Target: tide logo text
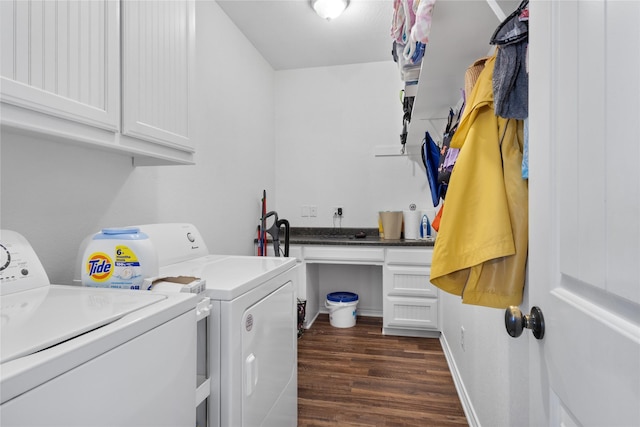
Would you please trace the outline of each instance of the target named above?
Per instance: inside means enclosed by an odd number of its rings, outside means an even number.
[[[111,258],[107,254],[101,253],[94,253],[90,255],[86,266],[89,277],[94,281],[103,282],[109,279],[113,272],[113,264]]]

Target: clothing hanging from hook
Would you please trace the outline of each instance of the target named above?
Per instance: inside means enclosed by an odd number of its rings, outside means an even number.
[[[497,115],[506,118],[513,118],[522,120],[528,117],[528,73],[525,65],[526,63],[528,40],[528,0],[526,0],[498,26],[490,40],[490,44],[498,46],[493,77],[494,107]]]
[[[528,192],[527,183],[521,176],[523,137],[523,124],[521,120],[506,119],[496,116],[493,107],[492,77],[495,64],[495,56],[488,59],[468,99],[464,113],[450,146],[461,149],[447,189],[446,209],[443,209],[433,255],[430,280],[434,285],[447,292],[461,296],[463,303],[499,308],[521,304],[524,286],[528,241]]]

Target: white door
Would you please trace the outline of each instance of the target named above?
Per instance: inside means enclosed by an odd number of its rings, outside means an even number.
[[[243,365],[242,426],[275,426],[282,427],[295,425],[297,420],[297,332],[294,284],[289,281],[245,311],[242,320],[242,355]]]
[[[530,213],[529,306],[539,306],[544,314],[546,329],[543,340],[536,340],[530,333],[530,425],[640,426],[640,64],[640,1],[534,1],[530,5]]]

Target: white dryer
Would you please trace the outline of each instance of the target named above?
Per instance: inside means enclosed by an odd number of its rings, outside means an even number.
[[[196,370],[196,296],[191,294],[170,294],[51,285],[37,255],[24,237],[12,231],[0,230],[0,297],[1,301],[0,372],[0,426],[194,426],[195,422],[194,402]]]
[[[297,425],[297,271],[295,258],[210,255],[198,230],[192,224],[152,224],[138,226],[152,241],[158,253],[161,276],[194,276],[207,281],[205,294],[212,302],[209,330],[209,359],[211,383],[211,395],[209,401],[209,427],[238,427],[263,426],[284,427]]]

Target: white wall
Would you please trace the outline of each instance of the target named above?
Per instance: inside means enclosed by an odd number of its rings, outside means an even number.
[[[212,252],[247,255],[253,254],[253,240],[260,213],[259,202],[264,188],[270,196],[275,194],[274,115],[274,71],[230,21],[214,1],[197,1],[197,78],[195,132],[197,143],[196,166],[133,167],[130,158],[121,155],[2,132],[1,139],[1,191],[0,226],[23,233],[34,247],[53,283],[71,283],[78,246],[85,236],[103,227],[153,222],[181,221],[194,223],[201,231],[209,248]]]
[[[381,210],[404,210],[413,202],[422,208],[433,208],[424,169],[419,158],[374,156],[374,146],[395,146],[400,151],[400,136],[402,125],[402,106],[398,95],[402,87],[396,64],[391,60],[384,62],[283,71],[276,72],[276,125],[277,167],[276,184],[278,216],[287,218],[293,226],[333,227],[334,223],[332,207],[339,205],[344,207],[343,227],[377,227],[377,213]],[[301,217],[302,205],[317,205],[318,217]]]
[[[451,352],[457,370],[471,403],[474,412],[472,419],[480,425],[493,427],[524,426],[528,424],[528,372],[528,340],[525,335],[516,340],[507,334],[504,323],[504,310],[461,304],[460,297],[441,291],[439,302],[444,315],[442,331],[445,340]],[[464,347],[462,343],[461,328],[464,328]],[[527,307],[526,300],[522,307]]]

